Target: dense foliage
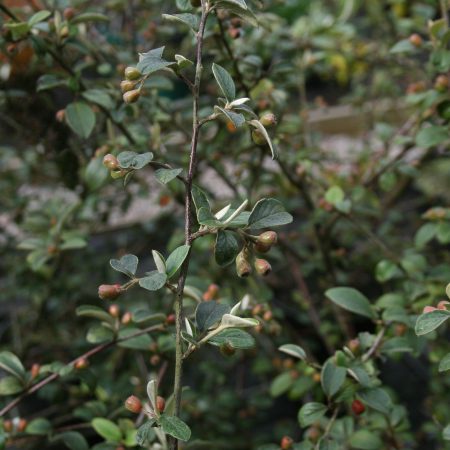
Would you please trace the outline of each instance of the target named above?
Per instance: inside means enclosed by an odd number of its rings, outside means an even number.
[[[449,6],[447,0],[313,1],[206,0],[24,1],[3,0],[0,4],[0,250],[0,329],[2,340],[0,356],[0,448],[95,450],[150,449],[200,449],[313,450],[450,449],[450,347],[445,323],[450,316],[450,162],[449,153],[450,89]]]

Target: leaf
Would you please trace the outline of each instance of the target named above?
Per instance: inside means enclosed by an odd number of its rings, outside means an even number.
[[[450,441],[450,424],[448,424],[444,429],[442,435],[443,439],[447,441]]]
[[[139,324],[143,323],[160,322],[164,322],[167,316],[163,313],[154,313],[146,309],[138,309],[132,313],[133,322]]]
[[[96,306],[92,305],[80,305],[76,310],[76,315],[80,317],[90,317],[95,318],[108,323],[113,324],[115,320],[111,315],[104,310]]]
[[[55,440],[61,439],[68,449],[72,450],[88,450],[89,448],[87,441],[81,433],[73,431],[69,431],[59,435],[55,436]]]
[[[156,380],[152,379],[147,384],[147,388],[146,386],[147,393],[150,403],[152,409],[155,409],[157,400],[157,384]]]
[[[125,348],[128,348],[142,350],[149,350],[152,343],[151,337],[147,334],[140,334],[142,335],[118,343],[118,346]],[[119,339],[123,339],[135,334],[141,330],[138,328],[124,328],[120,330],[119,335]]]
[[[71,20],[71,24],[76,24],[88,22],[109,22],[109,17],[100,13],[88,12],[86,13],[78,14],[77,16],[72,19]]]
[[[162,288],[165,284],[167,279],[167,275],[156,271],[151,271],[149,275],[139,280],[139,284],[141,287],[150,291],[156,291]]]
[[[221,0],[226,3],[233,4],[245,10],[249,9],[248,8],[247,4],[246,4],[245,0]]]
[[[13,23],[5,23],[4,22],[3,27],[11,32],[13,41],[21,40],[22,39],[26,37],[30,31],[30,27],[28,23],[24,22],[15,22]]]
[[[236,90],[234,82],[232,78],[228,72],[224,68],[217,64],[213,63],[212,68],[213,74],[222,92],[228,101],[230,102],[234,100],[236,96]]]
[[[436,234],[437,229],[437,225],[434,223],[427,223],[420,227],[415,236],[414,241],[415,245],[419,248],[423,248],[427,243],[433,239]]]
[[[274,160],[278,158],[278,154],[277,150],[273,144],[269,135],[267,131],[260,121],[255,119],[248,121],[249,125],[250,124],[259,131],[261,132],[270,148],[272,155],[272,159],[275,159]]]
[[[162,168],[160,169],[159,169],[155,172],[155,176],[158,181],[163,184],[167,184],[168,183],[174,179],[179,175],[182,173],[183,169],[179,168],[180,169],[168,169]]]
[[[119,154],[117,158],[121,167],[122,168],[126,169],[130,168],[136,170],[141,169],[152,161],[153,157],[153,153],[149,152],[143,153],[144,154],[139,154],[135,152],[129,151],[124,151]]]
[[[286,344],[279,347],[279,350],[294,357],[298,358],[302,360],[306,360],[307,358],[306,353],[302,347],[292,344]]]
[[[67,80],[62,78],[57,77],[56,75],[50,74],[45,74],[41,76],[40,76],[37,82],[36,92],[37,91],[38,92],[56,87],[67,85]]]
[[[89,343],[96,344],[112,341],[114,337],[112,330],[101,325],[95,325],[90,327],[86,335],[86,339]]]
[[[198,30],[199,24],[199,19],[196,15],[188,13],[182,13],[180,14],[176,14],[172,15],[168,14],[162,14],[162,17],[167,20],[180,22],[186,25],[195,31]]]
[[[431,312],[423,314],[419,316],[416,322],[415,329],[416,334],[419,336],[427,334],[434,330],[447,320],[450,316],[450,311],[446,310],[436,310]]]
[[[198,213],[201,208],[205,208],[210,211],[211,209],[208,198],[205,192],[196,185],[192,185],[192,195],[194,203],[196,208],[197,214],[198,216]]]
[[[223,315],[229,312],[228,306],[219,303],[215,301],[210,301],[206,302],[202,302],[196,307],[195,317],[197,328],[202,332],[207,330],[215,324],[221,320]]]
[[[38,23],[43,21],[48,18],[51,14],[51,12],[47,10],[42,10],[36,13],[32,16],[30,18],[28,21],[28,25],[31,27],[32,27]]]
[[[284,225],[292,222],[293,218],[290,214],[286,212],[282,204],[277,200],[271,198],[267,199],[265,198],[258,201],[254,207],[248,219],[248,227],[252,229],[257,229],[274,227]]]
[[[109,110],[112,110],[115,106],[113,101],[109,94],[105,90],[99,89],[89,89],[82,93],[83,98],[93,103],[100,105]]]
[[[408,40],[410,39],[403,39],[395,44],[389,51],[391,53],[406,53],[414,51],[417,48]]]
[[[25,432],[28,434],[33,435],[46,435],[51,432],[52,428],[51,423],[46,419],[42,418],[38,418],[33,420],[27,425]]]
[[[302,427],[306,427],[318,421],[326,412],[327,408],[324,404],[315,402],[310,402],[303,405],[298,414],[298,421]]]
[[[389,396],[384,389],[380,388],[373,388],[360,391],[357,394],[361,401],[371,408],[384,414],[389,414],[392,407],[392,402]]]
[[[113,422],[105,418],[97,417],[92,420],[91,424],[95,431],[107,441],[110,442],[119,443],[122,438],[122,433],[119,427]]]
[[[254,13],[249,9],[244,9],[239,6],[235,4],[230,3],[224,0],[215,3],[216,8],[221,9],[225,9],[229,13],[235,14],[255,27],[259,25],[256,17]]]
[[[246,349],[251,348],[255,346],[255,340],[252,335],[245,331],[241,329],[235,328],[230,328],[222,331],[215,336],[208,340],[208,343],[217,346],[219,346],[226,343],[232,347],[238,349]]]
[[[383,444],[378,435],[370,431],[366,430],[358,430],[351,436],[349,441],[353,449],[370,450],[377,450],[381,448]]]
[[[148,75],[171,65],[175,63],[169,62],[161,58],[164,50],[164,46],[159,48],[150,50],[149,52],[139,54],[139,61],[137,65],[137,69],[144,75]]]
[[[152,255],[157,269],[159,273],[161,273],[165,274],[167,269],[166,268],[166,263],[165,259],[162,254],[155,250],[152,250]]]
[[[291,376],[290,372],[284,372],[274,378],[272,382],[269,390],[272,397],[277,397],[281,395],[291,388],[295,380]]]
[[[159,419],[159,422],[163,431],[167,434],[176,438],[177,439],[185,442],[189,440],[191,436],[191,431],[188,425],[181,420],[177,417],[164,414],[162,414]]]
[[[185,260],[190,250],[190,245],[182,245],[177,248],[171,253],[167,259],[166,264],[166,270],[167,278],[174,276]]]
[[[344,191],[338,186],[333,186],[329,188],[325,194],[325,200],[333,205],[335,205],[343,201],[345,197]]]
[[[257,319],[249,318],[242,318],[234,315],[228,314],[223,314],[220,326],[224,327],[224,328],[228,327],[241,328],[253,327],[259,325],[259,321]]]
[[[9,373],[20,380],[24,380],[26,373],[25,369],[22,364],[20,360],[14,353],[7,351],[2,351],[0,354],[0,368]]]
[[[24,386],[22,384],[19,380],[19,379],[14,376],[6,376],[0,379],[0,396],[14,395],[24,390]]]
[[[113,259],[110,260],[110,264],[113,269],[126,275],[132,279],[136,273],[139,261],[137,256],[130,254],[126,254],[119,259],[121,260]]]
[[[96,119],[95,115],[92,109],[86,103],[82,102],[75,102],[68,105],[65,110],[65,119],[70,128],[77,134],[81,137],[87,139],[93,131],[95,125]]]
[[[342,308],[357,314],[373,319],[375,314],[368,299],[356,289],[347,287],[337,287],[326,290],[325,294],[329,299]]]
[[[443,372],[449,370],[450,370],[450,353],[447,353],[444,357],[440,362],[439,367],[439,372]]]
[[[151,419],[153,420],[148,420],[142,425],[138,428],[136,436],[136,443],[141,446],[148,446],[153,440],[155,436],[155,432],[153,426],[155,422],[155,420]]]
[[[346,374],[346,369],[342,367],[337,366],[329,359],[324,365],[322,369],[321,378],[322,387],[326,395],[330,397],[337,393],[342,386],[345,380]]]
[[[232,263],[238,254],[240,249],[240,245],[238,240],[235,235],[235,233],[231,231],[227,231],[219,230],[217,234],[215,246],[215,260],[218,265],[223,267],[228,265]]]
[[[245,117],[240,113],[236,113],[230,110],[222,108],[216,105],[214,108],[215,111],[225,115],[226,118],[233,123],[236,128],[238,128],[245,124]]]
[[[197,215],[197,220],[200,225],[204,225],[208,227],[218,227],[225,226],[222,222],[216,219],[209,208],[203,207],[202,207],[198,210]]]
[[[448,140],[450,136],[446,126],[430,126],[429,127],[421,128],[416,137],[416,144],[420,147],[426,149],[436,146]]]

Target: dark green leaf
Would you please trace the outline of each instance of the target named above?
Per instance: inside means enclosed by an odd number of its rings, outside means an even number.
[[[67,85],[67,80],[52,74],[45,74],[38,78],[36,91],[38,92],[56,87]]]
[[[449,138],[449,133],[446,126],[430,126],[422,128],[417,134],[416,137],[416,142],[417,146],[427,149],[438,145],[448,140]]]
[[[4,351],[0,353],[0,368],[21,380],[24,380],[26,372],[25,369],[20,360],[14,353],[8,351]]]
[[[144,334],[131,338],[125,341],[118,343],[118,346],[125,348],[129,348],[141,350],[147,350],[150,348],[152,341],[151,337],[147,334]],[[140,331],[140,328],[128,327],[120,330],[119,335],[119,339],[123,339],[135,334]]]
[[[80,305],[76,310],[76,315],[82,317],[90,317],[98,319],[106,322],[112,324],[114,323],[114,319],[109,313],[98,307],[93,305]]]
[[[133,278],[136,273],[137,268],[139,260],[135,255],[130,254],[126,254],[119,259],[121,260],[113,259],[110,260],[110,264],[113,269],[122,273],[128,276],[128,277]]]
[[[80,102],[76,102],[68,105],[65,110],[65,119],[67,123],[73,131],[81,137],[85,139],[89,137],[94,128],[96,120],[95,114],[92,110],[86,103]]]
[[[450,370],[450,353],[447,353],[440,362],[439,367],[439,372],[442,372]]]
[[[450,311],[446,310],[437,310],[427,313],[423,314],[418,317],[415,327],[415,331],[418,336],[427,334],[434,330],[447,320],[450,316]]]
[[[0,379],[0,396],[14,395],[24,390],[24,386],[23,385],[19,379],[13,376],[6,376]]]
[[[327,408],[324,404],[315,402],[310,402],[303,405],[298,414],[298,420],[301,427],[306,427],[316,422],[326,414]]]
[[[72,450],[88,450],[89,446],[86,440],[82,434],[78,432],[73,431],[69,431],[59,435],[55,436],[54,440],[62,440],[66,447]]]
[[[222,92],[228,101],[230,102],[234,100],[236,95],[236,91],[234,82],[232,78],[228,72],[224,68],[217,64],[213,63],[212,68],[213,73],[216,80]]]
[[[197,186],[193,184],[192,189],[192,195],[196,210],[198,215],[198,211],[202,208],[205,208],[209,210],[211,209],[208,198],[205,192]]]
[[[78,14],[77,16],[70,20],[72,24],[76,24],[88,22],[107,22],[110,20],[108,16],[98,13],[91,12],[87,12],[87,13]]]
[[[383,444],[378,435],[370,431],[366,430],[358,430],[350,437],[350,441],[349,441],[353,449],[368,450],[377,450],[382,448]]]
[[[229,312],[228,306],[219,303],[215,301],[209,301],[207,302],[201,302],[197,307],[195,315],[196,323],[197,328],[202,332],[208,329],[219,321],[220,321],[223,315]]]
[[[215,259],[218,265],[223,267],[228,265],[232,263],[238,254],[240,249],[240,245],[238,240],[234,232],[230,231],[226,231],[218,230],[215,246]]]
[[[114,336],[112,330],[101,325],[95,325],[90,327],[87,334],[86,339],[89,343],[96,344],[112,341]]]
[[[159,419],[159,422],[163,431],[167,434],[174,437],[179,440],[184,441],[188,441],[191,435],[191,431],[187,424],[177,417],[164,414],[162,414]]]
[[[171,253],[167,259],[166,264],[166,270],[167,278],[170,278],[175,275],[185,260],[188,254],[190,249],[190,245],[182,245],[177,248]]]
[[[98,89],[91,89],[83,92],[82,95],[85,99],[93,103],[100,105],[109,110],[113,109],[115,105],[112,99],[108,93],[104,90]]]
[[[164,50],[164,46],[159,48],[150,50],[149,52],[139,54],[139,62],[137,65],[138,70],[144,75],[148,75],[171,65],[175,63],[169,62],[161,58]]]
[[[345,380],[346,374],[346,369],[343,367],[337,367],[330,358],[324,365],[322,369],[321,378],[322,387],[326,395],[330,397],[337,393],[342,386]]]
[[[275,227],[290,223],[293,219],[290,214],[286,212],[282,204],[277,200],[270,198],[268,199],[262,199],[257,202],[252,211],[248,220],[248,224],[249,228],[256,229]]]
[[[329,299],[339,306],[354,313],[373,319],[375,316],[374,312],[368,299],[356,289],[347,287],[337,287],[326,290],[325,294]]]
[[[284,372],[274,378],[271,384],[270,389],[270,393],[272,397],[277,397],[281,395],[290,389],[294,382],[294,380],[289,372]]]
[[[373,388],[357,392],[358,397],[368,406],[384,414],[388,414],[392,407],[392,402],[389,396],[386,391],[381,388]]]
[[[28,434],[33,435],[47,435],[52,429],[51,423],[46,419],[42,418],[38,418],[33,420],[27,425],[25,432]]]
[[[28,21],[28,25],[31,27],[32,27],[38,23],[43,21],[48,18],[51,14],[51,12],[47,10],[41,10],[33,15]]]

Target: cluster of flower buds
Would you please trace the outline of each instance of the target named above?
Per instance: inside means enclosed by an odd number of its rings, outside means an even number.
[[[203,296],[203,300],[206,301],[210,301],[217,298],[219,293],[219,286],[216,284],[210,284],[207,289],[204,293]]]
[[[122,288],[120,284],[109,285],[103,284],[105,285],[100,285],[98,289],[98,294],[100,299],[109,300],[113,300],[120,296],[122,292]]]
[[[270,128],[277,124],[276,116],[271,112],[265,112],[259,119],[260,123],[266,128]],[[256,145],[263,146],[267,144],[267,140],[263,134],[259,129],[252,130],[252,137],[253,141]]]
[[[3,423],[3,430],[7,433],[11,433],[16,432],[20,433],[24,432],[28,424],[27,420],[23,418],[17,418],[17,417],[12,420],[6,419]]]
[[[141,82],[142,78],[142,73],[135,67],[129,66],[125,68],[124,75],[125,79],[121,81],[120,86],[121,90],[123,94],[123,101],[128,104],[136,102],[140,98],[141,87],[136,88],[137,84]]]

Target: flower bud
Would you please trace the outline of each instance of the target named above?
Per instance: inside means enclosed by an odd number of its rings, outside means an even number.
[[[420,47],[421,46],[423,42],[422,38],[419,34],[415,33],[409,37],[409,41],[412,45],[416,47]]]
[[[225,356],[231,356],[235,354],[235,348],[231,346],[228,342],[224,342],[224,343],[220,345],[220,352]]]
[[[28,424],[27,420],[23,418],[21,418],[18,423],[17,428],[17,430],[20,434],[20,432],[24,432]]]
[[[266,253],[270,251],[271,247],[271,245],[264,244],[260,242],[258,242],[254,244],[254,249],[259,253]]]
[[[229,35],[231,39],[235,39],[239,38],[241,34],[241,30],[238,28],[230,27],[228,30],[228,35]]]
[[[156,408],[159,413],[163,413],[165,409],[165,400],[163,397],[159,396],[157,396],[156,403]]]
[[[126,325],[130,323],[132,319],[132,314],[130,312],[126,312],[122,317],[121,322],[123,325]]]
[[[128,397],[125,402],[125,408],[130,411],[137,414],[141,412],[142,408],[142,404],[140,400],[136,396],[132,395],[133,396]]]
[[[365,410],[366,409],[365,406],[360,400],[356,399],[354,400],[353,401],[351,407],[354,414],[358,415],[362,414]]]
[[[395,335],[400,337],[405,335],[408,329],[408,328],[405,324],[401,323],[395,325],[394,332]]]
[[[123,95],[123,100],[125,103],[130,104],[135,102],[139,99],[140,95],[140,90],[138,89],[133,89],[133,90],[126,92]]]
[[[118,305],[116,304],[112,304],[111,306],[110,304],[108,311],[111,316],[115,318],[118,318],[120,313],[120,310]]]
[[[252,310],[252,315],[254,316],[258,316],[262,314],[264,309],[262,304],[258,304],[254,306]]]
[[[75,13],[75,9],[71,7],[69,7],[64,9],[63,14],[64,18],[69,21],[74,17]]]
[[[252,271],[251,265],[246,256],[246,251],[245,249],[240,252],[236,258],[236,271],[239,277],[245,277],[249,276]]]
[[[443,300],[439,302],[437,306],[437,309],[442,310],[446,310],[448,306],[449,304],[450,306],[450,302],[445,300]]]
[[[423,309],[423,314],[429,313],[433,311],[437,310],[437,308],[432,306],[425,306]]]
[[[273,231],[266,231],[258,236],[258,242],[269,245],[273,245],[277,243],[277,233]]]
[[[276,116],[273,113],[269,112],[264,114],[260,117],[260,120],[261,124],[265,127],[270,127],[276,124],[277,122]]]
[[[132,81],[140,79],[142,76],[141,72],[135,67],[129,66],[125,68],[124,74],[126,79]]]
[[[99,298],[107,300],[112,300],[120,296],[122,289],[120,285],[119,284],[109,285],[103,284],[105,285],[100,285],[98,289],[98,294]]]
[[[159,365],[161,361],[161,357],[159,355],[155,354],[156,355],[152,355],[150,359],[150,364],[153,366],[157,366]]]
[[[87,359],[85,358],[79,358],[75,363],[74,365],[75,369],[80,370],[87,368],[89,364]]]
[[[283,436],[280,443],[280,446],[282,450],[289,450],[292,448],[293,444],[293,440],[291,437],[287,436]]]
[[[176,320],[175,314],[172,313],[172,314],[167,315],[166,320],[166,324],[169,325],[174,325]]]
[[[227,130],[231,133],[232,133],[236,132],[237,128],[235,124],[231,121],[227,121],[226,124]]]
[[[320,383],[321,379],[321,374],[319,372],[315,372],[312,376],[314,382],[319,383]]]
[[[31,368],[30,370],[31,378],[34,379],[39,375],[40,369],[40,365],[36,363],[34,363]]]
[[[5,432],[10,433],[13,429],[13,424],[11,420],[5,420],[3,423],[3,428]]]
[[[112,154],[108,154],[103,157],[103,165],[110,170],[115,170],[119,168],[120,167],[118,159],[113,155]]]
[[[268,321],[272,320],[273,316],[273,315],[272,311],[269,310],[264,313],[263,318],[264,321]]]
[[[267,142],[263,134],[259,130],[255,130],[253,131],[252,132],[252,136],[253,142],[257,145],[258,145],[262,146],[267,144]]]
[[[256,258],[254,264],[255,269],[258,274],[264,276],[268,275],[272,270],[270,263],[266,260],[264,259]]]
[[[55,115],[56,120],[61,123],[64,121],[65,117],[65,109],[61,109],[57,111]]]
[[[434,87],[437,91],[444,92],[448,89],[449,85],[449,80],[447,76],[445,75],[439,75],[436,79],[434,85]]]
[[[348,348],[355,354],[359,351],[360,347],[360,342],[358,338],[353,338],[355,339],[351,339],[348,343]]]
[[[136,82],[128,80],[122,80],[120,84],[120,88],[122,93],[125,93],[130,91],[133,90],[136,84]]]

